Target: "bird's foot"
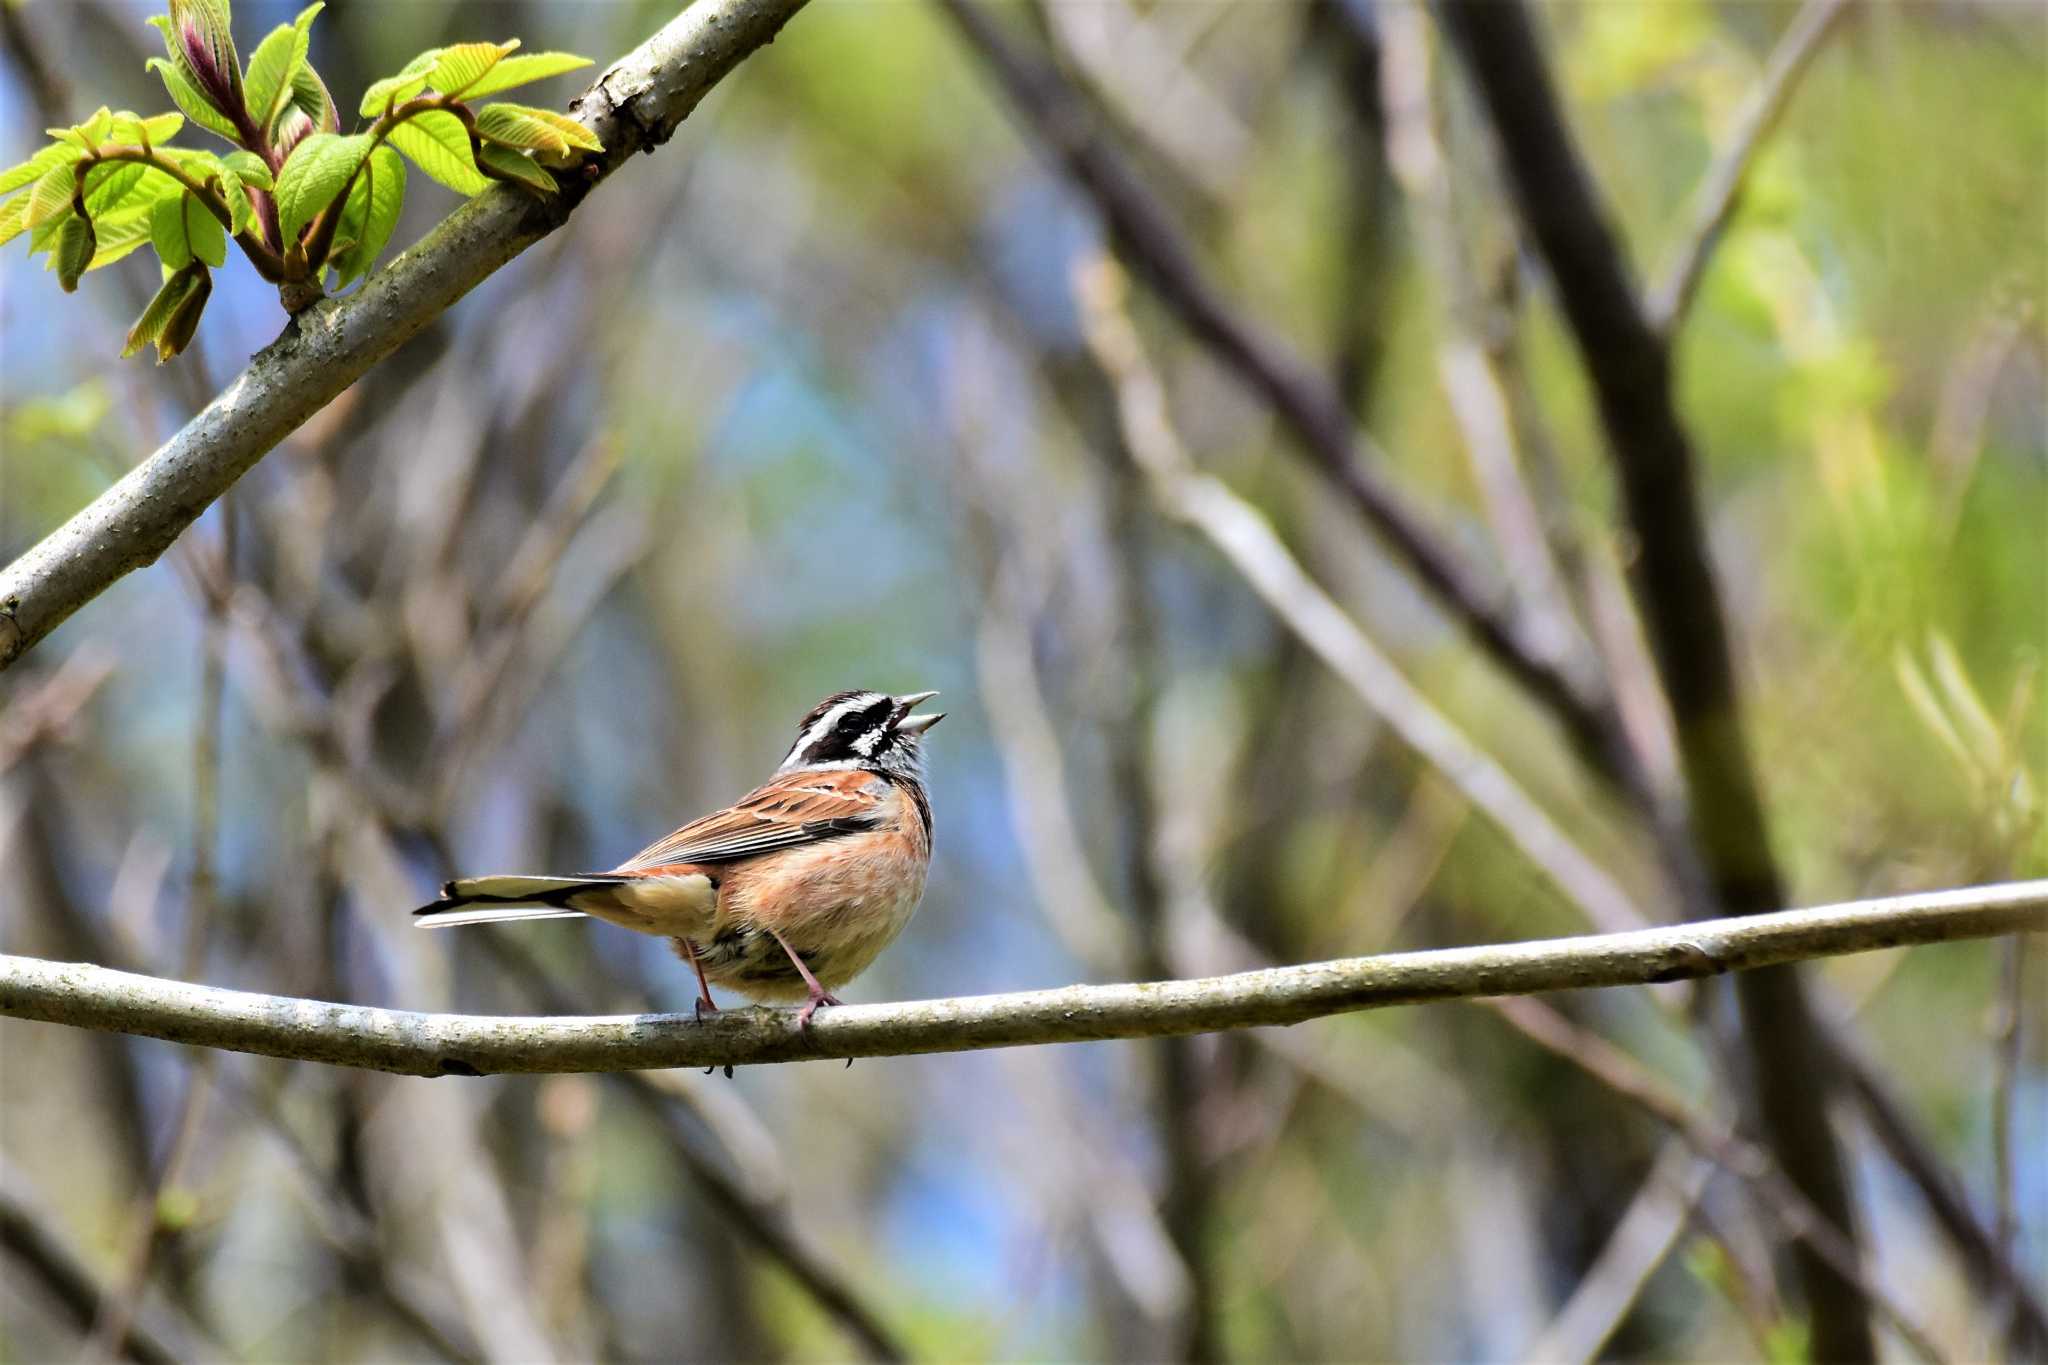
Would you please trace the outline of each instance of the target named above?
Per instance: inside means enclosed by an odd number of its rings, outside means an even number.
[[[714,1015],[720,1013],[720,1008],[707,994],[703,994],[694,1002],[693,1009],[694,1018],[700,1023],[707,1014]]]
[[[830,993],[814,987],[813,992],[799,1013],[798,1020],[800,1031],[807,1034],[812,1016],[821,1005],[840,1006],[843,1002]]]

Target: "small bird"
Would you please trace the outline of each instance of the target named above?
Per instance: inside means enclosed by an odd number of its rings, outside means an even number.
[[[904,928],[922,898],[931,854],[932,818],[924,781],[923,736],[944,714],[912,714],[934,691],[898,695],[851,690],[828,697],[803,718],[795,741],[769,781],[734,803],[683,826],[608,872],[563,876],[493,875],[450,880],[438,900],[414,912],[416,925],[438,927],[512,920],[590,916],[641,932],[671,938],[675,951],[693,966],[700,986],[697,1013],[717,1012],[709,987],[714,982],[760,1001],[805,1001],[798,1023],[805,1029],[819,1005],[842,1003],[830,992],[857,977]]]

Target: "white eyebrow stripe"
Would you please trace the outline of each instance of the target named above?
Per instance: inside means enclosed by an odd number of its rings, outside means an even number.
[[[809,749],[832,730],[843,716],[851,711],[872,706],[877,694],[860,693],[836,704],[802,732],[785,757],[784,766]]]

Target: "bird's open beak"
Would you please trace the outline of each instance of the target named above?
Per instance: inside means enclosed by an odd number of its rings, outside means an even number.
[[[944,713],[925,715],[906,714],[915,706],[938,695],[936,689],[899,696],[895,698],[899,711],[904,717],[897,722],[896,729],[900,733],[920,735],[944,718]]]

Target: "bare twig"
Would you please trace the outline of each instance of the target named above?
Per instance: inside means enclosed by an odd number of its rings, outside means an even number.
[[[1714,1169],[1713,1163],[1695,1154],[1682,1138],[1668,1138],[1638,1192],[1618,1220],[1596,1259],[1563,1305],[1521,1357],[1532,1362],[1593,1361],[1625,1319],[1681,1237]]]
[[[1989,1226],[1978,1214],[1969,1196],[1905,1106],[1889,1092],[1883,1075],[1870,1059],[1855,1052],[1840,1030],[1833,1030],[1830,1040],[1852,1095],[1857,1099],[1874,1137],[1925,1200],[1930,1216],[1950,1241],[1973,1283],[1979,1286],[1994,1313],[2006,1318],[2000,1325],[2011,1344],[2015,1360],[2048,1357],[2048,1305],[2015,1259],[2017,1248],[2000,1238],[1995,1219]],[[2032,940],[2020,939],[2011,947],[2026,948]]]
[[[35,1205],[14,1169],[0,1164],[0,1245],[57,1301],[79,1332],[88,1332],[104,1310],[110,1295],[93,1272],[63,1240]],[[169,1326],[152,1322],[152,1315],[145,1312],[132,1316],[118,1340],[122,1353],[139,1365],[173,1365],[192,1354],[193,1344],[174,1340]]]
[[[707,92],[754,50],[771,40],[804,0],[700,0],[604,73],[570,108],[605,144],[556,195],[545,198],[502,185],[470,202],[344,300],[328,301],[297,316],[279,341],[257,355],[245,372],[156,453],[0,574],[0,670],[5,668],[70,615],[126,573],[154,561],[202,512],[276,444],[482,280],[564,223],[593,186],[632,157],[664,143]]]
[[[1254,154],[1254,138],[1236,113],[1212,91],[1155,20],[1121,0],[1080,5],[1054,2],[1042,5],[1046,29],[1063,54],[1123,126],[1190,192],[1205,199],[1209,208],[1220,207],[1240,181]]]
[[[1037,900],[1051,928],[1078,963],[1099,976],[1128,970],[1133,956],[1129,930],[1095,876],[1066,795],[1068,784],[1058,733],[1035,677],[1029,637],[1030,606],[1026,601],[1022,548],[996,570],[978,634],[977,660],[981,693],[1002,759],[1020,844],[1034,853],[1024,862]]]
[[[1592,385],[1640,554],[1635,583],[1674,721],[1695,839],[1719,908],[1742,913],[1784,900],[1742,723],[1734,664],[1693,471],[1694,454],[1673,402],[1666,344],[1643,312],[1603,205],[1570,137],[1525,7],[1503,0],[1487,4],[1441,4],[1439,20],[1464,58],[1491,123],[1520,214],[1549,271]],[[1856,1226],[1844,1161],[1825,1107],[1833,1078],[1798,974],[1787,970],[1745,977],[1736,982],[1763,1128],[1789,1177],[1855,1246]],[[1874,1353],[1863,1292],[1823,1257],[1798,1255],[1820,1359],[1869,1359]]]
[[[1669,267],[1644,301],[1649,323],[1668,339],[1681,325],[1713,251],[1736,205],[1757,151],[1787,107],[1799,78],[1834,25],[1847,11],[1850,0],[1807,0],[1773,49],[1762,74],[1736,118],[1731,137],[1708,170],[1694,198],[1689,227]]]
[[[720,1066],[850,1057],[911,1055],[1062,1042],[1167,1036],[1301,1022],[1337,1013],[1418,1003],[1703,978],[1825,956],[2048,929],[2048,880],[1886,899],[1602,935],[1338,960],[1191,980],[1089,986],[883,1005],[846,1005],[822,1012],[802,1029],[794,1011],[752,1008],[698,1020],[688,1015],[534,1018],[425,1014],[231,991],[74,964],[0,955],[0,1015],[273,1056],[429,1076]]]
[[[4,711],[0,711],[0,775],[4,775],[42,742],[63,735],[114,671],[114,662],[102,649],[86,646],[71,654],[47,677],[25,686],[7,700]]]

